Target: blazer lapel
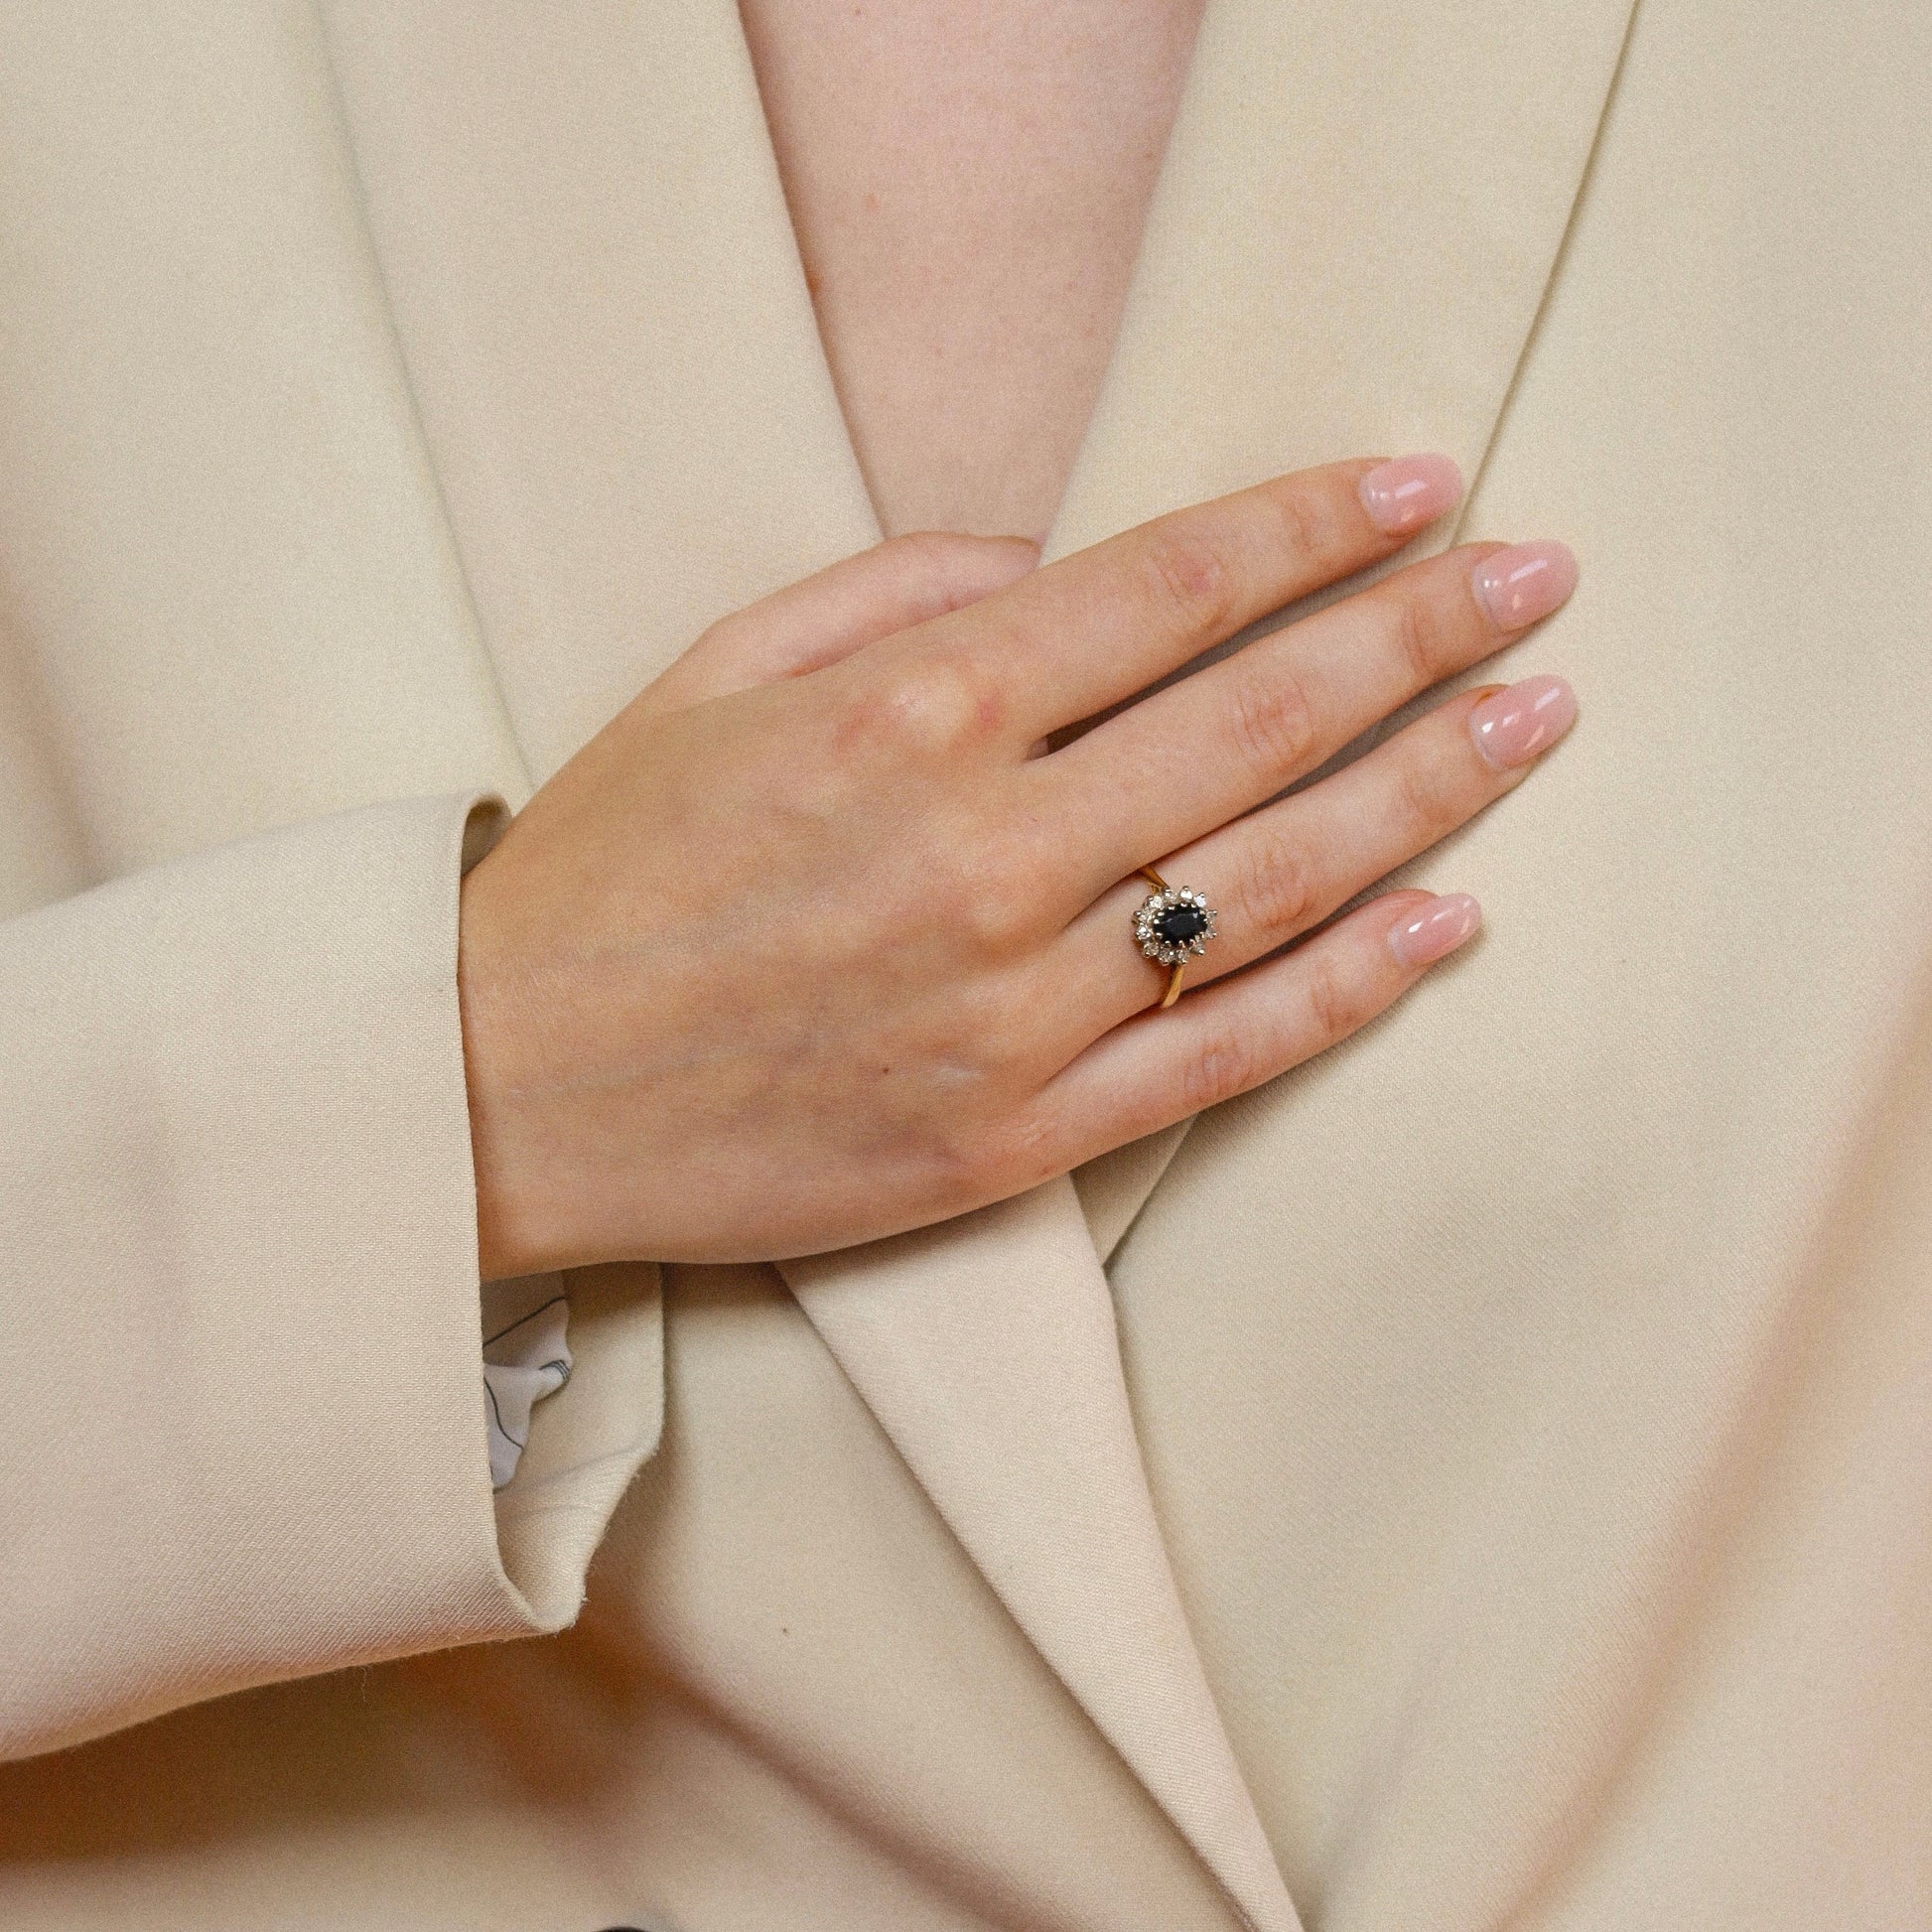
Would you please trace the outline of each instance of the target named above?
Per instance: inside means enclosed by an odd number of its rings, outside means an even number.
[[[1293,1932],[1299,1925],[1236,1764],[1195,1654],[1147,1489],[1120,1366],[1111,1298],[1069,1182],[1062,1180],[978,1214],[862,1250],[787,1264],[783,1270],[802,1307],[945,1519],[1036,1648],[1213,1872],[1245,1923],[1266,1932]]]
[[[504,0],[324,0],[331,45],[400,337],[460,550],[524,755],[539,783],[718,617],[880,538],[825,363],[737,13],[728,0],[641,7],[628,0],[582,0],[568,7]]]
[[[1565,233],[1627,28],[1630,0],[1499,0],[1436,14],[1390,1],[1332,0],[1289,10],[1256,0],[1210,0],[1108,378],[1047,550],[1050,559],[1174,506],[1340,454],[1439,447],[1477,477]],[[1147,1196],[1185,1130],[1172,1130],[1018,1202],[905,1240],[786,1268],[800,1301],[928,1492],[1024,1628],[1256,1926],[1297,1925],[1187,1632],[1141,1462],[1096,1243],[1110,1249]]]

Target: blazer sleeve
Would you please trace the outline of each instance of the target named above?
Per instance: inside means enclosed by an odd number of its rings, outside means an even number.
[[[255,838],[145,871],[0,924],[0,1755],[52,1749],[228,1690],[418,1650],[562,1626],[576,1613],[587,1561],[625,1481],[655,1442],[660,1391],[649,1371],[656,1311],[648,1271],[589,1271],[572,1297],[579,1357],[547,1458],[537,1442],[498,1521],[485,1443],[475,1201],[456,977],[458,882],[502,819],[496,800],[476,796],[385,804]]]

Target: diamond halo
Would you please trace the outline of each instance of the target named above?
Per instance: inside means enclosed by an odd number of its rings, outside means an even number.
[[[1188,888],[1164,887],[1147,897],[1134,914],[1134,935],[1144,955],[1166,967],[1174,968],[1204,951],[1206,942],[1216,935],[1215,913],[1201,895]]]

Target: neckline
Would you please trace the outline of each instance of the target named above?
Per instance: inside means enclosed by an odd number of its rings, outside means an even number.
[[[1157,231],[1156,217],[1180,130],[1193,119],[1201,83],[1201,51],[1210,16],[1218,11],[1222,0],[1203,0],[1168,130],[1161,164],[1148,200],[1108,350],[1089,409],[1047,525],[1041,559],[1055,553],[1055,540],[1081,478],[1103,398],[1113,389],[1138,286],[1149,267],[1150,239]],[[886,524],[854,433],[846,397],[839,382],[805,261],[795,210],[739,0],[723,0],[730,12],[745,74],[749,75],[761,158],[777,188],[785,237],[799,288],[803,290],[810,321],[810,346],[817,365],[815,372],[835,400],[845,458],[862,483],[877,537],[884,537]]]

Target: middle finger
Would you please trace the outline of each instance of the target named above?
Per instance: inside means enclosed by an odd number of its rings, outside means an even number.
[[[1031,767],[1032,780],[1046,787],[1045,818],[1085,828],[1068,857],[1084,874],[1073,885],[1091,898],[1127,875],[1246,812],[1309,772],[1421,691],[1493,653],[1562,604],[1576,583],[1576,560],[1561,542],[1542,540],[1515,546],[1467,545],[1410,567],[1145,700]]]

